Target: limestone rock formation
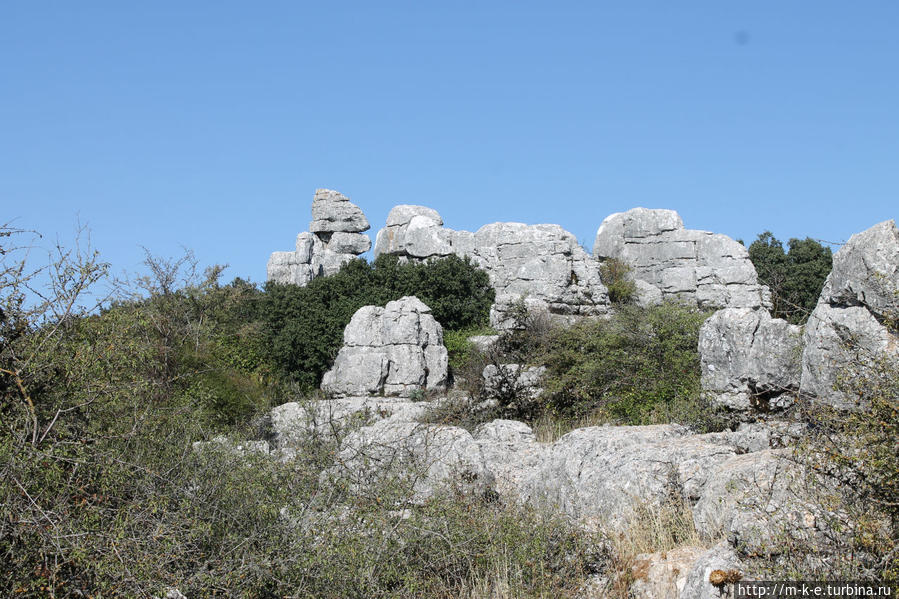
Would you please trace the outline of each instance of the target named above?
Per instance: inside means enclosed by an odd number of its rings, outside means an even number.
[[[324,375],[321,386],[322,390],[334,396],[363,396],[368,395],[409,396],[420,390],[437,390],[445,388],[447,380],[448,358],[447,351],[443,344],[442,326],[434,319],[429,308],[417,298],[408,296],[389,303],[386,307],[366,306],[356,312],[344,332],[344,343],[331,370]]]
[[[706,484],[718,465],[733,457],[735,453],[724,434],[691,435],[686,428],[676,425],[654,425],[650,426],[607,426],[576,429],[554,443],[539,473],[532,478],[532,488],[528,493],[534,501],[555,507],[571,517],[587,524],[601,524],[625,531],[633,517],[637,503],[643,502],[650,507],[657,507],[668,501],[673,490],[678,490],[684,501],[694,501],[700,497]]]
[[[283,283],[303,286],[316,277],[335,274],[343,264],[371,249],[371,240],[362,233],[371,227],[361,209],[340,193],[332,190],[318,189],[315,194],[312,206],[313,219],[307,232],[300,233],[297,238],[295,252],[274,252],[269,259],[267,270],[268,280]]]
[[[714,584],[712,582],[720,583],[722,578],[730,581],[746,579],[745,567],[730,545],[726,541],[722,541],[698,557],[687,574],[685,582],[679,596],[683,599],[720,599],[727,596],[722,592],[726,586],[722,584]]]
[[[765,309],[730,308],[717,311],[701,326],[698,346],[701,359],[702,387],[712,401],[732,409],[767,411],[790,406],[800,383],[801,332],[799,327],[780,319],[773,319]]]
[[[457,427],[404,421],[390,417],[353,432],[344,439],[337,457],[336,465],[329,474],[347,482],[355,489],[369,489],[389,479],[395,491],[400,486],[405,492],[404,501],[421,502],[443,490],[454,489],[467,494],[484,495],[494,492],[494,476],[484,465],[479,446],[468,432]]]
[[[289,402],[273,408],[265,419],[264,425],[267,440],[275,449],[287,449],[295,446],[303,439],[310,435],[316,435],[326,438],[334,438],[355,426],[392,417],[411,421],[423,414],[427,405],[399,398],[369,397],[346,397],[318,401],[314,400],[303,403]]]
[[[899,231],[893,221],[886,221],[853,236],[833,257],[833,270],[826,281],[817,305],[806,326],[802,362],[801,390],[836,407],[855,408],[854,402],[835,386],[839,377],[879,360],[895,361],[899,365],[899,331],[896,324],[899,313]]]
[[[630,586],[628,596],[634,599],[666,599],[695,597],[683,593],[691,569],[697,561],[705,552],[701,547],[683,546],[667,551],[662,551],[650,554],[641,554],[635,557],[631,572],[634,581]]]
[[[757,452],[738,455],[718,464],[714,471],[709,473],[708,483],[693,510],[695,524],[698,532],[711,538],[723,535],[744,554],[778,554],[780,544],[771,540],[782,538],[788,533],[792,538],[804,538],[812,543],[825,520],[819,518],[818,509],[808,498],[800,468],[785,450],[764,450]]]
[[[539,473],[548,454],[546,446],[538,443],[532,429],[525,423],[508,420],[495,420],[479,426],[475,431],[474,438],[478,444],[486,467],[494,474],[497,494],[503,499],[509,501],[525,501],[529,499],[528,490],[534,485],[533,479]]]
[[[379,232],[375,246],[375,254],[393,254],[406,259],[421,260],[452,255],[471,258],[475,264],[487,272],[496,291],[496,302],[491,313],[491,323],[498,328],[507,328],[512,325],[510,309],[522,298],[529,308],[567,318],[579,316],[595,316],[607,313],[609,303],[607,291],[600,278],[598,264],[579,246],[575,237],[557,225],[527,225],[520,223],[497,223],[486,225],[474,233],[443,228],[442,219],[436,211],[426,207],[401,205],[394,208],[388,217],[387,226]]]
[[[593,254],[599,260],[614,258],[623,261],[632,267],[635,279],[648,283],[659,289],[664,297],[673,297],[695,301],[700,308],[717,309],[728,307],[760,308],[770,303],[768,289],[759,284],[756,272],[744,247],[727,236],[704,231],[685,229],[681,218],[675,211],[637,208],[625,212],[613,214],[606,218],[599,228],[595,240]]]
[[[326,234],[336,232],[358,233],[366,231],[370,228],[369,222],[359,207],[349,201],[347,197],[337,191],[325,189],[316,190],[312,208],[312,215],[313,219],[309,229],[312,233]]]

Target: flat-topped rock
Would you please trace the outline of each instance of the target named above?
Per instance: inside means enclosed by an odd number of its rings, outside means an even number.
[[[315,194],[312,206],[312,214],[313,220],[310,224],[309,230],[313,233],[325,233],[342,232],[357,233],[366,231],[370,228],[370,224],[361,209],[350,201],[348,197],[336,191],[327,189],[317,189]]]
[[[745,248],[727,236],[704,231],[685,229],[681,217],[672,210],[635,208],[626,212],[613,214],[606,218],[598,229],[594,244],[594,257],[600,260],[615,259],[623,261],[631,267],[634,278],[656,287],[662,295],[695,302],[700,308],[715,309],[730,307],[754,308],[765,307],[770,303],[768,289],[759,284],[757,274]]]

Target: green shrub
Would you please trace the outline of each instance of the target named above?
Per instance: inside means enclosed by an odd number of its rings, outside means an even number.
[[[705,410],[700,401],[700,376],[698,346],[698,330],[708,314],[672,301],[648,308],[624,305],[610,319],[579,323],[572,327],[556,330],[541,353],[540,362],[547,365],[546,390],[547,406],[562,416],[581,416],[592,412],[609,421],[633,424],[679,421],[697,424]]]
[[[489,327],[480,326],[482,327],[471,327],[459,330],[444,330],[444,344],[448,352],[449,362],[449,366],[452,373],[456,373],[462,369],[465,363],[471,359],[473,353],[478,349],[469,341],[469,337],[478,336],[496,335],[496,331]]]
[[[614,258],[610,258],[603,261],[600,265],[600,274],[603,284],[607,287],[610,301],[614,304],[628,304],[634,302],[637,296],[637,289],[635,281],[631,277],[631,267],[626,262]]]
[[[0,269],[1,312],[0,317],[0,563],[0,595],[30,597],[162,597],[166,587],[177,587],[189,597],[457,597],[495,594],[551,598],[573,594],[590,571],[592,540],[568,522],[527,508],[445,493],[422,505],[406,505],[395,488],[371,488],[355,494],[327,482],[337,448],[335,439],[310,437],[298,443],[289,461],[236,447],[246,441],[248,411],[278,389],[266,383],[267,367],[254,321],[258,292],[243,283],[219,287],[214,278],[184,287],[173,283],[173,272],[157,262],[157,275],[144,298],[119,302],[94,315],[71,311],[73,296],[46,294],[55,301],[42,310],[25,310],[17,267]],[[82,285],[92,277],[90,266],[73,269],[71,261],[61,260],[59,271]],[[235,422],[226,440],[207,442],[219,433],[224,419]],[[0,261],[11,254],[0,250]]]
[[[308,388],[317,387],[324,373],[331,365],[342,344],[343,331],[357,310],[366,305],[382,305],[405,296],[414,295],[430,307],[434,316],[446,331],[485,326],[494,296],[487,274],[473,265],[469,260],[452,256],[423,263],[400,263],[398,257],[382,255],[372,265],[358,259],[348,263],[336,275],[314,279],[305,287],[268,283],[261,304],[261,318],[264,324],[269,356],[282,373]]]
[[[785,252],[781,241],[775,238],[769,230],[760,235],[748,248],[749,256],[758,274],[760,282],[770,288],[772,296],[772,315],[777,318],[783,318],[794,324],[804,324],[814,309],[826,279],[832,268],[832,254],[831,249],[810,238],[802,239],[791,238],[788,243],[789,249]]]

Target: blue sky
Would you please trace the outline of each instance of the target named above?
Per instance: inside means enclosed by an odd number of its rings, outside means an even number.
[[[90,226],[94,243],[116,270],[138,268],[144,246],[161,255],[177,255],[181,245],[192,248],[203,263],[230,263],[227,274],[262,281],[270,251],[291,249],[296,233],[307,229],[315,187],[339,189],[364,209],[376,234],[393,204],[422,204],[438,209],[449,227],[473,230],[494,220],[560,223],[589,247],[604,216],[636,206],[677,209],[687,225],[750,240],[767,228],[783,239],[810,236],[835,242],[899,213],[899,6],[895,1],[594,2],[230,2],[68,2],[4,0],[0,14],[0,218],[65,240],[78,220]]]

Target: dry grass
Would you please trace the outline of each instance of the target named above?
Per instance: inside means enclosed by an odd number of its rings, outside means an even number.
[[[624,531],[610,531],[607,536],[610,544],[609,550],[610,556],[607,596],[613,599],[627,599],[630,585],[635,581],[634,569],[639,555],[670,551],[680,547],[710,547],[712,543],[700,535],[695,527],[690,506],[681,497],[672,497],[660,507],[644,502],[638,504]]]

